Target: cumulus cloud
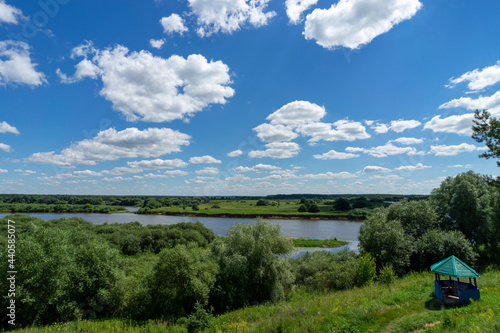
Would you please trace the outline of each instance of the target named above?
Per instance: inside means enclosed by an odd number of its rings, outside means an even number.
[[[0,150],[2,150],[6,152],[11,152],[11,146],[3,143],[0,143]]]
[[[190,158],[189,163],[196,164],[211,164],[213,163],[217,164],[221,163],[221,161],[214,158],[214,157],[207,155],[203,156],[194,157]]]
[[[3,122],[0,122],[0,133],[4,134],[9,133],[15,134],[19,135],[20,133],[17,129],[16,127],[12,126],[6,122],[5,121],[1,121]]]
[[[307,174],[303,176],[304,178],[311,179],[325,179],[342,178],[340,179],[349,178],[353,178],[357,176],[348,172],[341,172],[337,173],[329,172],[325,172],[327,173],[313,174]]]
[[[269,142],[273,142],[290,141],[298,137],[298,134],[293,131],[293,127],[290,126],[278,125],[264,123],[258,126],[253,129],[257,134],[257,135],[262,141]]]
[[[389,31],[396,25],[413,17],[423,5],[417,0],[340,0],[328,9],[316,9],[306,17],[304,34],[306,39],[314,39],[320,45],[326,48],[331,49],[338,47],[344,47],[352,49],[356,49],[363,45],[370,43],[374,38]]]
[[[319,155],[313,155],[314,158],[319,159],[325,160],[340,159],[347,159],[359,157],[360,155],[357,154],[347,153],[338,152],[334,150],[330,150],[329,152]]]
[[[496,83],[500,82],[500,60],[495,65],[483,68],[484,69],[476,69],[472,71],[467,72],[457,78],[450,78],[450,84],[446,86],[452,89],[456,85],[463,82],[468,82],[468,88],[473,91],[481,90],[489,86],[495,85]]]
[[[185,145],[189,145],[190,136],[186,134],[167,128],[149,128],[144,130],[140,130],[136,128],[129,128],[119,131],[112,128],[100,132],[92,139],[86,139],[73,144],[59,153],[52,152],[35,153],[25,160],[28,162],[47,164],[57,164],[61,165],[78,164],[95,165],[97,162],[115,160],[122,158],[149,157],[157,157],[162,155],[181,151],[181,146]]]
[[[362,152],[374,157],[380,158],[395,155],[405,154],[412,155],[418,154],[417,150],[413,147],[398,147],[394,145],[390,142],[385,144],[385,145],[374,147],[368,149],[357,147],[348,147],[344,150],[349,153],[353,153]]]
[[[247,155],[251,158],[262,158],[267,157],[280,159],[289,158],[296,156],[300,152],[300,147],[297,143],[293,142],[272,142],[265,145],[267,149],[262,151],[263,150],[258,150],[250,151]]]
[[[460,153],[477,151],[478,150],[483,150],[483,148],[480,148],[474,145],[465,143],[461,143],[463,144],[455,145],[438,145],[432,146],[430,147],[431,153],[437,156],[452,156],[456,155]]]
[[[401,166],[394,169],[396,171],[411,171],[420,170],[424,169],[431,168],[431,166],[426,166],[421,163],[419,163],[415,165],[405,166]]]
[[[170,177],[176,177],[188,175],[189,173],[185,171],[179,170],[168,170],[164,172],[164,174]]]
[[[198,176],[194,178],[189,180],[185,180],[185,183],[188,184],[192,183],[203,184],[208,182],[212,182],[214,179],[214,177],[212,177]]]
[[[454,115],[447,117],[443,118],[439,115],[434,117],[424,125],[424,129],[430,129],[435,132],[455,133],[461,135],[472,135],[472,129],[474,114],[468,113],[469,114],[458,115]]]
[[[14,24],[18,24],[18,20],[23,17],[22,15],[22,11],[19,9],[4,2],[6,1],[0,1],[0,25],[1,23]]]
[[[231,33],[238,30],[246,24],[256,27],[267,25],[270,19],[277,14],[273,11],[264,12],[270,0],[240,0],[236,1],[232,0],[188,0],[192,13],[196,14],[198,27],[197,32],[202,37],[211,35],[218,32],[227,33]]]
[[[158,159],[152,160],[128,161],[127,166],[121,167],[115,167],[109,172],[114,175],[120,175],[130,173],[138,173],[142,172],[146,170],[171,169],[176,168],[184,168],[189,164],[179,159],[168,160]]]
[[[216,167],[206,167],[200,170],[195,171],[196,174],[201,175],[215,175],[219,173],[219,169]]]
[[[276,166],[264,164],[258,164],[252,167],[247,167],[239,166],[233,169],[236,172],[247,172],[252,171],[257,172],[272,171],[276,171],[281,170],[281,168]]]
[[[231,157],[235,157],[239,156],[243,154],[243,151],[239,150],[234,150],[234,151],[227,153],[227,156]]]
[[[295,126],[308,123],[312,123],[317,122],[325,116],[326,114],[325,108],[316,104],[306,101],[295,101],[287,104],[283,106],[278,110],[269,115],[266,119],[270,121],[273,124],[290,125]]]
[[[19,173],[17,174],[26,176],[36,174],[37,172],[33,170],[27,170],[19,169],[15,169],[14,172]]]
[[[475,99],[468,97],[463,97],[456,99],[454,99],[441,105],[439,108],[441,109],[458,108],[464,108],[468,110],[485,109],[489,110],[494,116],[500,115],[500,91],[497,91],[496,93],[490,96],[481,96]]]
[[[297,24],[302,21],[302,14],[311,7],[315,5],[319,0],[286,0],[285,4],[287,16],[288,16],[291,24]]]
[[[391,121],[390,129],[398,133],[400,133],[408,129],[412,129],[421,125],[421,122],[416,120],[400,120],[402,119],[398,120]]]
[[[378,134],[384,134],[388,132],[389,131],[389,127],[385,124],[380,124],[378,123],[371,126],[371,128]]]
[[[404,145],[412,145],[419,144],[423,143],[423,139],[421,139],[410,137],[401,137],[396,139],[391,141],[391,142],[395,142]]]
[[[321,122],[305,124],[298,127],[297,131],[305,136],[310,136],[309,142],[313,144],[321,140],[328,141],[354,141],[360,139],[366,139],[372,137],[366,132],[366,128],[360,122],[345,120],[338,120],[332,124],[328,123],[321,123]]]
[[[158,49],[161,49],[162,47],[165,43],[165,39],[150,39],[150,43],[151,47]]]
[[[174,33],[178,33],[182,35],[183,33],[188,31],[188,28],[185,26],[183,18],[181,17],[177,14],[174,13],[170,15],[171,16],[161,18],[160,22],[163,28],[164,33],[172,34]]]
[[[32,63],[30,56],[30,47],[27,43],[14,41],[0,41],[0,86],[3,86],[7,84],[23,84],[33,86],[38,86],[47,82],[43,73],[37,72],[35,68],[37,64]]]
[[[224,179],[225,181],[234,182],[242,182],[251,180],[251,178],[243,175],[241,174],[236,174],[236,175],[228,177]]]
[[[364,173],[372,173],[385,172],[389,172],[392,170],[387,168],[378,166],[365,166],[363,170]]]
[[[93,78],[101,78],[103,85],[99,95],[112,102],[114,109],[123,113],[128,121],[136,121],[161,122],[182,119],[186,120],[211,104],[226,104],[226,98],[234,96],[234,90],[228,86],[231,82],[229,74],[229,67],[220,61],[209,61],[201,55],[197,54],[190,55],[186,58],[174,55],[167,59],[161,57],[153,56],[150,52],[143,50],[139,52],[129,52],[128,48],[120,45],[104,50],[96,50],[90,42],[73,49],[72,56],[86,57],[76,66],[76,73],[70,78],[58,70],[62,82],[70,83],[78,81],[86,77]]]
[[[8,170],[4,169],[0,169],[0,173],[8,173]]]

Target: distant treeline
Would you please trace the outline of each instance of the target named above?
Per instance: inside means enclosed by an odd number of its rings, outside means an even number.
[[[348,199],[362,197],[367,199],[371,201],[388,202],[398,202],[406,198],[406,199],[410,201],[419,200],[425,200],[429,198],[429,195],[414,195],[410,194],[406,195],[386,194],[278,194],[276,195],[270,195],[266,196],[266,199],[273,200],[295,200],[303,198],[308,199],[313,199],[315,198],[323,200],[335,200],[340,198],[344,198]]]

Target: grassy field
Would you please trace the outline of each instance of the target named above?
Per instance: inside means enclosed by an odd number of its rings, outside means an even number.
[[[361,211],[359,210],[344,212],[346,211],[335,211],[332,205],[328,205],[321,203],[317,204],[321,212],[315,213],[311,213],[307,212],[299,213],[298,210],[301,205],[299,200],[288,200],[270,201],[270,204],[266,206],[257,206],[258,200],[212,200],[208,203],[200,203],[196,211],[190,206],[183,207],[182,205],[157,208],[148,210],[147,213],[158,214],[189,214],[224,215],[245,215],[254,216],[261,215],[267,217],[271,215],[282,216],[302,216],[306,217],[311,216],[346,216],[355,215],[362,217]]]
[[[481,300],[461,307],[443,307],[433,296],[433,273],[414,273],[396,281],[391,285],[377,284],[345,291],[315,294],[299,289],[292,293],[287,301],[273,304],[245,308],[212,318],[210,327],[204,332],[328,332],[332,333],[361,332],[500,332],[500,271],[485,272],[478,281],[481,292]],[[157,321],[138,323],[125,320],[112,319],[96,321],[83,321],[58,324],[41,328],[28,328],[18,332],[187,332],[182,319],[176,323]]]
[[[350,242],[333,239],[324,239],[326,240],[317,239],[293,238],[293,243],[294,247],[321,247],[325,248],[338,247],[348,244]]]

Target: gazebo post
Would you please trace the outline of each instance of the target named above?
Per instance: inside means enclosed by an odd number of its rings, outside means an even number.
[[[475,276],[474,278],[474,284],[477,289],[477,282]]]

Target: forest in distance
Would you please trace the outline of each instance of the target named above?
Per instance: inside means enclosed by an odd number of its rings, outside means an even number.
[[[88,195],[46,195],[24,194],[0,194],[0,212],[7,213],[113,213],[123,211],[128,207],[135,207],[139,208],[136,213],[145,214],[184,215],[238,217],[280,217],[284,218],[297,217],[339,218],[364,219],[371,210],[378,207],[386,207],[392,203],[403,199],[412,200],[424,200],[429,197],[425,195],[403,195],[381,194],[354,195],[350,194],[340,195],[303,194],[289,195],[273,195],[262,197],[235,196],[199,197],[155,196],[110,196]]]

